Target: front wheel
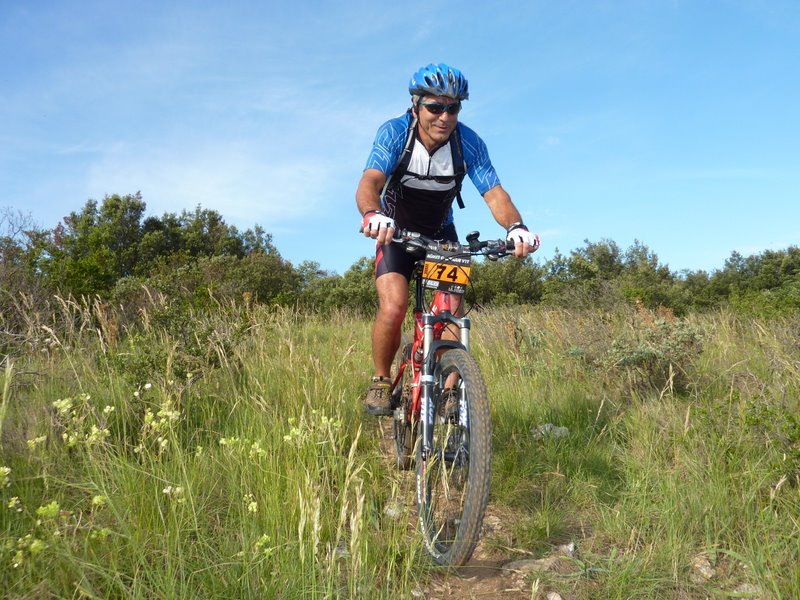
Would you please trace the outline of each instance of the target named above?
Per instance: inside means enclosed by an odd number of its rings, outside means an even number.
[[[487,390],[477,364],[472,356],[462,349],[452,349],[443,353],[437,363],[434,375],[432,433],[431,447],[426,457],[421,444],[417,456],[417,497],[420,525],[427,550],[437,564],[445,566],[461,566],[469,560],[477,543],[489,494],[491,474],[491,425]]]

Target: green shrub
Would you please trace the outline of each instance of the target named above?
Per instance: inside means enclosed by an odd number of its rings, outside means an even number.
[[[637,319],[625,334],[613,340],[604,360],[605,366],[612,371],[621,371],[625,373],[624,384],[626,395],[654,392],[662,394],[667,391],[680,393],[688,391],[696,360],[702,352],[702,333],[686,320],[676,318],[668,311],[663,311],[660,319],[648,311],[641,309],[637,313]]]

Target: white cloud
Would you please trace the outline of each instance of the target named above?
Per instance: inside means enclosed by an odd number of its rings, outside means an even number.
[[[548,147],[557,146],[561,144],[561,139],[556,136],[549,136],[545,138],[543,144],[539,147]]]
[[[419,23],[413,33],[412,40],[414,42],[419,42],[427,40],[430,38],[433,32],[433,28],[430,22],[424,22]]]
[[[257,148],[246,145],[230,144],[197,148],[171,148],[145,154],[142,148],[129,147],[107,154],[91,165],[87,177],[88,196],[97,198],[109,193],[130,193],[141,191],[150,213],[178,212],[197,206],[217,210],[230,222],[273,224],[295,220],[314,211],[323,194],[332,167],[317,160],[302,158],[283,159],[278,156],[268,156]]]

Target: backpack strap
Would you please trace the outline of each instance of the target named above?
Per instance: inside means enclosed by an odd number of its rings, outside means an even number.
[[[386,181],[380,196],[382,200],[387,190],[397,177],[399,173],[405,172],[409,164],[411,159],[414,135],[418,119],[416,116],[412,116],[407,132],[406,142],[403,150],[397,163]],[[410,108],[408,112],[413,114]]]
[[[464,178],[466,174],[466,165],[463,157],[462,142],[459,127],[456,126],[451,137],[450,144],[455,177],[456,193],[456,199],[460,209],[464,209],[465,207],[461,194],[461,189]]]

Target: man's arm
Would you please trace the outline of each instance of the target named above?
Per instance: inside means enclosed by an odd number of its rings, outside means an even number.
[[[493,216],[500,225],[505,229],[515,223],[522,223],[522,219],[518,210],[513,203],[509,195],[499,183],[487,191],[483,196]],[[538,248],[538,245],[524,244],[516,244],[514,251],[515,256],[523,258]]]
[[[497,222],[505,229],[514,223],[522,221],[521,215],[513,203],[509,195],[502,186],[498,184],[486,192],[483,197]]]
[[[384,174],[378,169],[366,169],[363,174],[358,186],[356,194],[356,199],[357,207],[361,215],[368,211],[380,209],[380,194],[385,184],[386,178]]]
[[[380,196],[386,181],[386,177],[380,170],[369,168],[364,171],[356,192],[356,201],[357,207],[362,217],[362,223],[366,223],[370,215],[368,213],[374,214],[380,210]],[[376,238],[378,243],[383,244],[389,243],[394,233],[393,227],[382,226],[375,229],[362,225],[362,230],[365,236]]]

